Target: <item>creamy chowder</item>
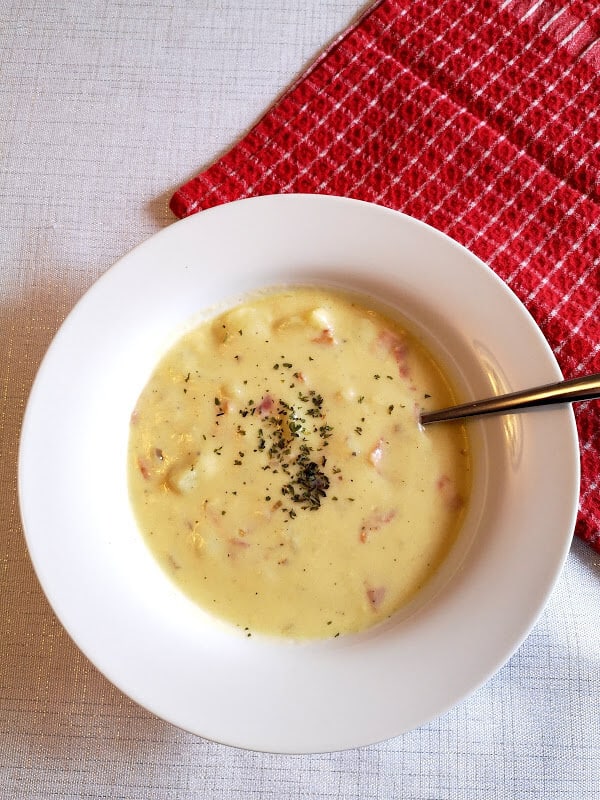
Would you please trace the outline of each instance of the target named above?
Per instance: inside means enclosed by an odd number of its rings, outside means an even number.
[[[372,626],[405,605],[435,572],[454,541],[464,515],[470,487],[470,455],[464,425],[419,426],[418,411],[456,402],[443,372],[423,345],[400,323],[355,297],[324,289],[299,287],[260,295],[202,324],[182,337],[162,359],[142,393],[131,417],[128,470],[132,506],[148,546],[177,585],[195,602],[249,634],[260,632],[300,639],[335,636]]]

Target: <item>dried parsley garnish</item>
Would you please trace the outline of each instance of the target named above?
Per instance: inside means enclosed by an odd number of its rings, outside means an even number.
[[[282,476],[281,494],[293,504],[288,507],[279,501],[278,507],[293,520],[298,514],[292,505],[300,506],[304,510],[315,510],[319,508],[330,486],[330,480],[326,470],[327,458],[322,455],[317,456],[318,450],[328,445],[327,439],[332,435],[333,427],[325,423],[324,398],[313,389],[305,393],[298,392],[298,401],[292,404],[280,398],[267,415],[262,414],[261,425],[257,430],[257,444],[253,452],[264,452],[270,461],[261,468]],[[249,400],[245,408],[238,412],[244,417],[258,410],[255,401]],[[278,362],[273,365],[273,369],[292,368],[290,362]],[[321,420],[321,425],[307,426],[308,417]],[[310,440],[311,435],[318,437],[321,445],[317,447]],[[238,459],[234,464],[241,465]]]

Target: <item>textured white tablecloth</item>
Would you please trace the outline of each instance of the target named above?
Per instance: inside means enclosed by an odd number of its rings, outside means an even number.
[[[600,558],[580,542],[574,543],[561,579],[534,631],[506,666],[489,683],[455,709],[421,729],[379,745],[339,754],[293,757],[239,751],[184,733],[157,719],[121,695],[80,654],[56,620],[37,583],[24,545],[16,494],[16,463],[19,426],[28,392],[41,357],[63,319],[83,292],[124,252],[173,220],[166,206],[173,190],[233,143],[317,53],[364,5],[350,0],[265,0],[90,2],[7,0],[0,5],[0,620],[0,797],[47,800],[51,798],[340,798],[402,798],[420,800],[503,798],[596,798],[600,796]]]

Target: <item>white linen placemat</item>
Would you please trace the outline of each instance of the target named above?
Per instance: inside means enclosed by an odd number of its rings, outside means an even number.
[[[38,585],[25,548],[16,498],[16,463],[19,426],[30,386],[46,346],[77,299],[117,258],[173,219],[166,206],[174,188],[221,152],[232,145],[329,40],[342,30],[365,5],[347,0],[265,0],[177,3],[167,0],[131,3],[96,0],[81,4],[7,0],[0,12],[0,500],[0,794],[16,800],[53,798],[276,798],[462,800],[513,798],[596,798],[600,787],[600,717],[598,695],[600,672],[600,558],[580,542],[575,541],[561,580],[536,628],[508,664],[471,698],[429,725],[380,745],[342,753],[297,757],[245,752],[203,740],[158,720],[123,696],[80,654],[55,618]]]

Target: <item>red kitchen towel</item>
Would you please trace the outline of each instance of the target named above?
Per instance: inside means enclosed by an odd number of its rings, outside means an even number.
[[[596,2],[556,0],[387,0],[374,4],[354,26],[338,39],[237,145],[211,167],[178,189],[170,203],[175,216],[183,217],[224,202],[255,195],[290,192],[324,193],[358,198],[400,210],[439,228],[472,250],[501,276],[529,309],[549,341],[566,377],[600,371],[600,129],[598,117],[600,98],[600,9]],[[600,403],[594,401],[576,406],[582,461],[581,499],[576,533],[600,552]]]

